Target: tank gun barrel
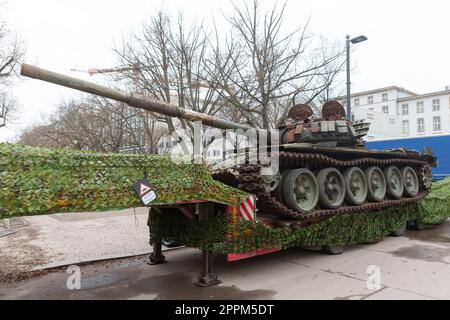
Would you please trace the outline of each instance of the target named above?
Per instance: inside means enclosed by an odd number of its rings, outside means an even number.
[[[204,124],[213,127],[223,129],[247,129],[251,128],[250,126],[233,122],[195,111],[185,109],[160,101],[156,101],[142,95],[129,93],[87,81],[54,72],[31,65],[27,64],[23,64],[21,68],[21,75],[81,91],[125,103],[132,107],[138,108],[172,117],[180,118],[191,121],[200,121]]]

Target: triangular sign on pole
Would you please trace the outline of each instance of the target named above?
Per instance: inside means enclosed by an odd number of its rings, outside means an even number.
[[[147,193],[147,192],[151,190],[150,186],[148,186],[143,183],[141,183],[140,186],[140,197],[141,197]]]

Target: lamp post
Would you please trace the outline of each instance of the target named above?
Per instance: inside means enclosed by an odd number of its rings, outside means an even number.
[[[346,35],[346,41],[347,63],[347,100],[346,98],[347,106],[347,119],[351,121],[351,90],[350,71],[350,43],[355,44],[368,40],[368,38],[367,37],[363,35],[350,39],[350,35]]]

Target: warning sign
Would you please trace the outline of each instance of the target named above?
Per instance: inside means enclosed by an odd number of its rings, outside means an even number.
[[[151,184],[147,179],[141,179],[133,185],[133,187],[137,195],[140,197],[141,201],[144,205],[148,205],[149,204],[155,200],[157,196],[153,186]]]
[[[140,192],[139,196],[141,197],[147,193],[147,192],[151,191],[151,187],[143,183],[140,183]]]

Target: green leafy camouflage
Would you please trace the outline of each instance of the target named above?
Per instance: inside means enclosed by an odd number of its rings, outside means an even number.
[[[153,213],[149,216],[149,223],[151,241],[162,239],[173,238],[191,247],[210,250],[223,253],[244,253],[252,250],[277,247],[286,248],[297,246],[347,245],[369,243],[388,235],[399,229],[402,224],[416,219],[428,224],[438,224],[450,218],[450,178],[434,184],[428,197],[417,205],[394,207],[379,211],[365,212],[354,214],[337,215],[316,224],[296,230],[275,229],[258,222],[241,221],[236,225],[230,224],[229,217],[222,215],[208,221],[193,223],[181,215],[168,214],[164,215]]]
[[[450,178],[447,178],[438,182],[432,184],[432,190],[426,199],[420,203],[419,208],[419,212],[420,220],[425,223],[432,224],[438,224],[446,220],[450,215]]]
[[[24,215],[34,215],[61,212],[100,211],[140,206],[138,198],[132,189],[132,184],[146,175],[155,188],[158,196],[154,204],[173,204],[181,201],[204,200],[235,205],[245,196],[244,192],[230,187],[213,180],[206,166],[191,163],[183,164],[176,164],[167,156],[134,155],[126,154],[104,154],[60,149],[56,150],[9,144],[0,144],[0,218]]]
[[[151,242],[162,239],[174,239],[185,244],[190,247],[215,251],[222,253],[243,253],[258,249],[279,247],[286,248],[298,246],[346,245],[368,243],[381,238],[400,228],[402,224],[417,217],[416,208],[403,206],[376,212],[364,212],[352,214],[337,215],[311,226],[294,230],[280,228],[275,229],[258,222],[241,221],[236,225],[229,224],[229,217],[222,215],[210,220],[194,223],[179,214],[159,214],[154,212],[150,214],[149,221]]]
[[[15,216],[77,211],[99,211],[128,208],[140,205],[137,197],[131,187],[133,183],[146,175],[155,187],[158,197],[154,204],[162,205],[192,200],[207,200],[236,206],[247,194],[213,180],[207,166],[189,163],[176,165],[168,156],[133,155],[125,154],[104,154],[66,150],[55,150],[0,143],[0,219]],[[181,213],[167,214],[149,214],[149,224],[151,241],[172,238],[179,240],[192,247],[226,253],[242,253],[257,249],[277,247],[286,248],[294,246],[319,246],[327,244],[355,244],[373,241],[389,234],[406,222],[415,219],[431,224],[439,223],[450,217],[450,179],[433,184],[431,194],[417,206],[391,208],[380,211],[341,215],[337,215],[316,224],[296,230],[275,229],[258,222],[240,221],[236,224],[230,224],[230,216],[221,215],[207,221],[193,222],[184,217]]]

